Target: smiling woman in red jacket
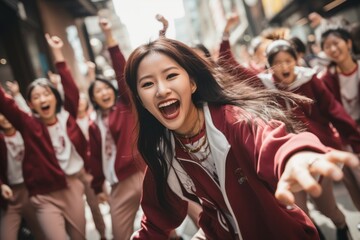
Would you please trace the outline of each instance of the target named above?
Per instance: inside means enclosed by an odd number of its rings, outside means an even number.
[[[288,133],[289,122],[282,111],[275,106],[271,91],[254,89],[241,82],[236,87],[236,92],[222,89],[216,78],[230,78],[214,69],[188,46],[175,40],[162,38],[136,48],[130,56],[125,67],[125,79],[130,88],[138,115],[138,148],[148,166],[143,187],[142,208],[144,212],[142,227],[132,238],[137,239],[168,239],[169,232],[181,223],[187,212],[187,199],[196,200],[202,204],[203,209],[199,223],[201,228],[198,233],[204,239],[318,239],[318,235],[310,219],[297,207],[287,208],[284,204],[294,204],[294,198],[291,192],[302,188],[314,195],[319,195],[321,188],[311,174],[323,174],[338,179],[342,176],[341,170],[332,163],[339,162],[357,166],[358,160],[353,154],[332,150],[322,145],[315,135],[307,132],[296,134]]]
[[[110,211],[112,222],[112,228],[114,239],[124,240],[129,238],[133,232],[134,220],[140,204],[141,190],[142,185],[144,164],[137,150],[135,142],[135,113],[132,108],[130,96],[123,77],[123,73],[125,61],[117,43],[112,35],[110,22],[106,19],[100,19],[100,26],[105,36],[116,75],[118,90],[107,80],[97,78],[89,87],[89,97],[94,107],[97,111],[97,119],[89,125],[89,136],[91,156],[91,167],[94,178],[92,182],[92,186],[98,195],[100,202],[107,200],[107,196],[103,191],[103,185],[105,178],[111,185],[111,191],[109,199]]]
[[[48,43],[51,44],[57,68],[61,76],[62,83],[66,90],[64,105],[58,91],[48,79],[37,79],[28,86],[26,99],[33,112],[32,116],[19,109],[13,100],[0,89],[0,110],[12,124],[21,134],[24,140],[25,152],[23,163],[23,175],[25,184],[29,192],[30,201],[36,210],[36,215],[46,239],[66,239],[68,234],[71,239],[85,239],[85,215],[83,197],[83,186],[77,176],[82,170],[87,158],[87,142],[76,122],[76,118],[79,96],[78,90],[64,61],[61,51],[62,41],[55,37],[47,36]]]

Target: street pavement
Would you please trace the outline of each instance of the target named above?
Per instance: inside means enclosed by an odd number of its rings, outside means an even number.
[[[360,240],[360,232],[357,228],[357,226],[360,222],[360,213],[356,209],[349,195],[347,190],[344,186],[342,182],[334,182],[334,194],[339,208],[344,214],[351,234],[354,240]],[[327,240],[336,240],[336,231],[335,227],[331,221],[326,217],[322,215],[319,211],[315,210],[313,204],[309,203],[310,214],[318,225],[325,236]]]
[[[334,183],[334,193],[339,207],[345,215],[350,232],[354,240],[360,240],[360,232],[357,228],[357,224],[360,223],[360,214],[355,208],[344,185],[340,182],[341,183]],[[309,207],[310,213],[313,218],[321,229],[327,240],[336,240],[336,232],[335,228],[333,224],[329,219],[322,215],[315,209],[313,204],[310,201],[308,207]],[[182,236],[184,240],[190,240],[192,235],[197,231],[192,221],[188,217],[180,227],[176,230],[178,234]],[[86,236],[88,240],[98,240],[99,236],[95,228],[95,226],[92,220],[91,213],[88,207],[86,209],[86,217],[87,221],[86,232]],[[106,235],[107,239],[112,239],[111,230],[111,218],[109,213],[109,209],[108,205],[100,205],[104,218],[107,227],[106,231]],[[134,226],[137,230],[140,226],[140,221],[142,212],[139,209]]]

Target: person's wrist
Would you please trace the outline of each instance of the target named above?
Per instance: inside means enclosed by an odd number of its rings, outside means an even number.
[[[224,40],[228,40],[230,36],[230,32],[228,31],[224,31],[223,34],[222,39]]]

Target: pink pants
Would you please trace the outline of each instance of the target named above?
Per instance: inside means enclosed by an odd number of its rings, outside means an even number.
[[[78,178],[78,176],[67,176],[66,178],[68,186],[66,189],[61,190],[42,195],[36,195],[31,197],[30,200],[36,211],[36,216],[45,235],[45,239],[60,240],[67,239],[67,233],[71,240],[85,239],[85,215],[83,195],[84,191],[84,187]]]
[[[322,192],[320,196],[316,198],[312,198],[317,208],[320,212],[331,220],[337,228],[341,228],[345,226],[346,223],[344,214],[340,210],[337,205],[334,195],[333,190],[333,184],[332,179],[328,178],[323,178],[321,182]],[[307,193],[304,191],[300,191],[302,192],[295,193],[295,201],[298,206],[309,216],[309,212],[307,206]]]
[[[36,239],[44,239],[39,225],[35,215],[35,209],[30,205],[28,191],[23,183],[17,185],[11,186],[13,193],[13,198],[8,201],[8,205],[7,209],[3,213],[1,224],[1,235],[0,239],[9,240],[16,240],[21,222],[23,216],[26,221],[27,225]]]
[[[83,183],[85,192],[86,200],[90,208],[95,226],[98,232],[99,232],[100,238],[105,238],[105,225],[103,217],[99,207],[99,203],[96,195],[94,191],[91,187],[92,176],[88,173],[86,173],[84,169],[79,176],[80,181]]]
[[[142,191],[142,184],[144,175],[143,172],[138,172],[123,180],[111,186],[111,193],[109,198],[110,212],[112,220],[112,227],[113,235],[114,239],[119,240],[128,240],[134,231],[134,222],[136,214],[139,208],[141,195]]]

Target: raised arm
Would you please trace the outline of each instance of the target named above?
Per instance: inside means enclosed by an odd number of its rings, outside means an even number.
[[[105,177],[103,171],[102,165],[101,144],[101,134],[99,129],[96,125],[96,124],[92,122],[89,126],[89,150],[90,154],[89,167],[89,171],[93,178],[92,183],[91,181],[91,186],[96,194],[99,194],[103,192],[103,184],[105,180]]]
[[[62,52],[63,42],[60,38],[56,36],[51,36],[47,33],[45,36],[49,46],[51,48],[54,58],[56,67],[59,73],[64,91],[64,107],[75,119],[77,116],[78,107],[79,101],[79,91],[77,87],[70,71],[66,63]]]
[[[236,14],[232,14],[227,20],[223,33],[222,41],[220,45],[218,63],[221,66],[226,70],[230,71],[230,72],[238,77],[239,81],[244,80],[248,80],[257,85],[262,86],[261,81],[257,76],[257,74],[249,69],[241,65],[235,58],[231,50],[229,39],[231,30],[239,23],[239,16]]]
[[[236,26],[239,22],[239,16],[236,14],[232,14],[231,16],[227,18],[226,24],[224,28],[222,39],[222,41],[220,45],[219,56],[219,64],[221,65],[226,64],[237,67],[239,65],[240,65],[235,58],[232,53],[229,40],[230,34],[231,29]]]
[[[27,113],[21,110],[17,104],[11,96],[5,93],[4,89],[0,86],[0,111],[17,130],[21,132],[26,128],[30,126],[27,126],[26,121],[28,119],[32,117]]]
[[[117,42],[113,36],[111,28],[111,23],[105,18],[101,18],[99,24],[105,36],[106,42],[111,58],[113,67],[115,71],[117,83],[118,83],[118,89],[121,101],[123,101],[123,103],[130,104],[131,100],[130,94],[125,82],[124,73],[124,69],[126,61],[121,51]]]
[[[163,27],[159,32],[159,37],[165,37],[167,29],[168,29],[168,21],[164,16],[160,14],[156,14],[156,17],[155,15],[156,20],[162,23]]]
[[[13,98],[21,110],[30,114],[32,113],[31,109],[29,107],[26,102],[26,101],[20,92],[18,83],[16,81],[10,82],[12,81],[7,81],[6,84]]]

